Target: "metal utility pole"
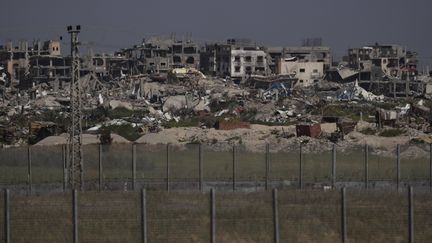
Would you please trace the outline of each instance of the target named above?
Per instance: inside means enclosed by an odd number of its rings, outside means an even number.
[[[82,103],[80,77],[80,61],[78,47],[80,43],[78,41],[78,34],[81,28],[78,24],[74,29],[71,25],[67,27],[68,32],[71,36],[71,61],[72,65],[70,93],[71,113],[72,124],[69,131],[70,135],[68,143],[69,149],[69,168],[68,172],[69,176],[69,182],[71,189],[82,190],[84,186],[83,179],[83,162],[82,139]]]

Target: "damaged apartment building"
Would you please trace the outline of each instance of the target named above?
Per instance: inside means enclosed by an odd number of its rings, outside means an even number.
[[[270,58],[269,67],[274,74],[281,75],[286,75],[297,81],[294,85],[308,86],[323,79],[325,72],[332,66],[332,56],[330,47],[322,46],[322,41],[318,38],[304,39],[302,46],[296,47],[271,47],[267,48],[267,52]]]
[[[198,69],[200,66],[200,59],[199,46],[188,38],[185,40],[177,40],[174,38],[168,38],[153,37],[146,39],[144,39],[142,45],[137,45],[131,48],[123,50],[125,57],[134,63],[134,67],[138,73],[165,73],[174,68],[189,67]]]
[[[224,44],[214,44],[206,45],[204,49],[201,52],[201,71],[208,74],[224,77],[229,77],[235,81],[241,81],[252,75],[267,75],[268,73],[267,55],[264,48],[258,46],[250,40],[246,39],[230,39]]]
[[[424,92],[425,84],[420,78],[417,69],[417,53],[407,50],[399,45],[382,45],[375,43],[376,44],[358,48],[352,48],[348,50],[348,56],[344,57],[344,60],[339,67],[333,69],[328,72],[326,79],[330,81],[343,82],[351,82],[357,80],[360,86],[377,94],[383,94],[389,96],[408,96],[416,94],[421,94]]]
[[[46,82],[58,78],[62,79],[70,76],[70,62],[61,56],[61,46],[59,41],[50,40],[42,43],[38,41],[34,43],[30,46],[28,42],[24,41],[20,42],[15,46],[11,41],[7,42],[4,46],[0,46],[0,64],[4,66],[10,76],[10,82],[14,85],[18,85],[21,87],[31,87],[33,82]]]

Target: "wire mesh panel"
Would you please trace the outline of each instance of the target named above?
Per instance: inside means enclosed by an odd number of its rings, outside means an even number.
[[[102,145],[102,153],[103,171],[105,186],[106,187],[114,189],[127,190],[131,188],[132,176],[132,144],[114,144],[110,145]]]
[[[282,150],[284,151],[273,151],[270,145],[270,180],[274,183],[282,183],[283,187],[290,186],[298,186],[299,170],[299,161],[300,153],[299,148],[295,150],[288,151]]]
[[[164,188],[163,186],[166,179],[166,145],[160,144],[161,145],[138,144],[136,146],[136,171],[137,180],[142,182],[147,188]]]
[[[140,198],[139,193],[129,192],[104,192],[100,193],[92,192],[87,193],[80,193],[78,197],[79,232],[80,242],[141,242],[141,217]]]
[[[262,188],[264,185],[265,176],[266,170],[265,149],[265,145],[257,147],[253,150],[249,150],[242,146],[238,146],[236,149],[237,163],[236,167],[237,173],[236,172],[239,183],[239,187],[240,186],[247,188],[255,189]],[[244,185],[240,184],[244,183]]]
[[[5,221],[4,208],[5,207],[4,200],[4,191],[2,190],[0,190],[0,241],[3,242],[4,242],[5,232],[4,233],[5,225]]]
[[[94,190],[98,188],[99,168],[99,145],[97,144],[91,144],[87,145],[84,145],[83,148],[84,167],[84,172],[85,188],[88,190]]]
[[[365,177],[365,151],[363,146],[356,146],[348,149],[344,149],[336,146],[336,180],[344,182],[363,182]]]
[[[11,242],[39,242],[43,243],[48,242],[72,242],[72,215],[71,198],[70,194],[55,194],[39,196],[25,196],[12,194],[10,198],[10,214],[11,220],[10,222]]]
[[[401,161],[401,178],[402,180],[411,182],[416,181],[420,181],[424,182],[429,180],[429,168],[430,158],[429,145],[425,144],[418,144],[416,145],[411,145],[401,146],[401,155],[400,153]]]
[[[62,190],[63,180],[64,175],[62,145],[58,146],[32,146],[30,152],[31,150],[31,156],[32,182],[36,190],[36,191],[43,190]]]
[[[210,219],[209,198],[208,194],[194,193],[187,192],[179,193],[174,193],[152,192],[147,192],[148,238],[149,242],[155,242],[178,243],[183,242],[187,243],[194,242],[210,242]]]
[[[321,145],[317,144],[304,144],[303,147],[303,180],[305,185],[312,185],[317,183],[322,184],[329,184],[331,180],[332,166],[332,152],[331,147],[325,147]]]
[[[347,211],[348,237],[349,241],[358,242],[408,242],[408,206],[407,193],[403,193],[383,191],[376,191],[362,192],[349,190],[347,193]]]
[[[231,180],[233,175],[233,155],[232,146],[227,146],[223,149],[218,148],[217,150],[211,145],[203,146],[203,170],[204,180],[207,182],[226,182]]]
[[[0,183],[4,185],[21,185],[25,186],[28,178],[28,166],[27,147],[18,147],[16,148],[0,148]]]
[[[170,146],[170,179],[173,183],[172,184],[172,189],[194,189],[198,188],[199,168],[199,144],[188,144],[183,146]]]
[[[272,198],[271,193],[263,192],[254,192],[252,193],[216,193],[215,199],[216,201],[216,242],[273,242],[273,223]]]
[[[397,173],[396,145],[394,148],[387,149],[383,149],[370,147],[369,150],[369,177],[372,184],[379,182],[390,182],[394,183],[396,179]]]
[[[339,242],[341,229],[340,222],[341,217],[340,212],[340,193],[337,191],[313,191],[305,190],[303,191],[279,191],[279,210],[280,236],[281,242]]]
[[[432,231],[430,230],[432,227],[432,194],[429,192],[423,193],[419,193],[415,192],[414,195],[414,230],[415,242],[432,242]]]

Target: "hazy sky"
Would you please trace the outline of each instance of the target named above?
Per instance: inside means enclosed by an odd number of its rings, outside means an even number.
[[[397,43],[419,52],[422,61],[432,62],[432,41],[431,20],[432,0],[270,0],[266,1],[248,0],[135,0],[0,0],[1,7],[0,22],[0,43],[10,40],[55,39],[61,36],[67,37],[66,26],[79,24],[83,27],[80,38],[83,42],[92,43],[101,50],[110,51],[140,43],[143,37],[154,35],[168,36],[175,31],[177,38],[191,31],[193,39],[200,42],[221,41],[233,37],[246,37],[265,45],[286,46],[300,45],[303,38],[310,37],[322,37],[324,44],[331,47],[337,59],[346,54],[346,49],[350,47],[358,47],[373,43]]]

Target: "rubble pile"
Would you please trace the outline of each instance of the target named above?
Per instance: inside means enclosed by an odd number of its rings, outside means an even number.
[[[281,47],[262,46],[252,40],[241,38],[231,38],[223,42],[208,43],[200,45],[187,36],[179,39],[174,36],[168,37],[150,37],[133,46],[121,49],[111,54],[81,53],[78,66],[80,77],[78,81],[82,95],[82,125],[85,143],[96,143],[106,141],[117,143],[169,143],[181,145],[191,143],[207,144],[214,149],[229,149],[231,145],[243,146],[252,151],[261,151],[268,142],[273,151],[297,149],[301,143],[306,152],[327,151],[332,144],[337,144],[339,150],[368,143],[376,152],[383,148],[391,151],[396,144],[431,143],[432,139],[432,72],[419,70],[418,53],[400,45],[366,44],[359,48],[350,48],[340,63],[335,63],[330,47],[323,46],[320,38],[305,39],[301,46]],[[45,145],[63,144],[67,142],[71,119],[70,84],[78,72],[72,72],[71,56],[61,52],[62,41],[58,40],[50,40],[43,42],[8,42],[0,46],[0,145],[5,146],[16,146],[32,144]]]

